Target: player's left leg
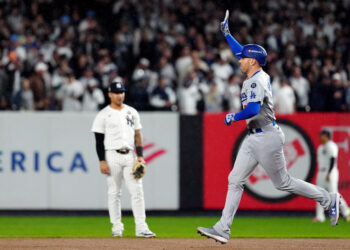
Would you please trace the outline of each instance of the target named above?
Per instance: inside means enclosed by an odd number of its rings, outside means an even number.
[[[325,189],[328,190],[328,183],[326,180],[327,172],[325,171],[319,171],[317,175],[316,181],[316,185]],[[316,217],[312,220],[315,222],[324,222],[326,218],[325,217],[324,209],[317,201],[316,204]]]
[[[123,170],[124,180],[131,197],[131,204],[134,217],[135,221],[136,236],[143,237],[155,237],[155,234],[149,230],[146,220],[145,206],[142,179],[137,180],[133,177],[132,172],[133,166],[136,160],[136,156],[131,153],[125,155],[125,166]]]
[[[257,147],[256,158],[268,174],[274,185],[278,190],[286,191],[312,199],[319,202],[326,210],[336,209],[335,216],[331,217],[331,222],[333,226],[337,223],[339,215],[339,194],[330,194],[325,189],[299,179],[291,177],[286,168],[286,163],[283,152],[284,134],[280,129],[279,131],[270,131],[264,135],[261,139],[265,143],[260,143]]]

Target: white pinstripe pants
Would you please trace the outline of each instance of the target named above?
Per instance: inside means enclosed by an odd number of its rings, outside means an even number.
[[[127,154],[122,154],[118,153],[114,150],[110,150],[106,152],[106,161],[110,169],[110,175],[107,176],[108,196],[108,206],[110,218],[110,222],[114,225],[112,226],[123,231],[124,227],[121,221],[121,191],[123,180],[124,180],[129,193],[131,197],[131,204],[136,226],[136,232],[140,232],[148,229],[145,219],[146,221],[144,198],[142,179],[137,180],[133,178],[132,172],[133,166],[136,160],[136,156],[132,151]]]

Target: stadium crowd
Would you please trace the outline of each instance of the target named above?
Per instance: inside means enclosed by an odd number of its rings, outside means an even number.
[[[350,13],[350,0],[344,0],[297,0],[266,0],[226,1],[226,6],[213,0],[152,0],[142,1],[122,0],[116,1],[100,0],[83,2],[75,1],[31,0],[2,0],[0,4],[0,110],[39,110],[94,111],[101,109],[108,102],[107,89],[111,81],[116,79],[125,82],[128,88],[126,102],[141,110],[159,110],[178,111],[184,114],[196,114],[200,112],[219,112],[229,110],[234,112],[240,110],[240,91],[244,76],[240,73],[238,61],[233,55],[219,28],[226,9],[230,10],[230,32],[241,44],[256,43],[265,47],[268,53],[267,64],[264,70],[270,74],[277,113],[286,114],[298,111],[350,111],[350,28],[348,20]]]

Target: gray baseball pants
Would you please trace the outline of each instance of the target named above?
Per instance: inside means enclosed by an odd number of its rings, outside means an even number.
[[[279,190],[286,191],[312,199],[319,202],[326,210],[330,209],[333,202],[331,196],[325,189],[306,182],[302,180],[291,177],[287,171],[286,167],[286,163],[283,152],[283,145],[285,141],[285,137],[283,131],[276,125],[270,124],[263,127],[261,133],[250,134],[245,138],[239,151],[233,169],[230,173],[228,179],[228,190],[226,198],[225,206],[223,210],[221,218],[213,228],[223,236],[229,238],[231,233],[230,229],[233,221],[234,216],[238,208],[243,191],[245,183],[259,162],[264,169],[272,181],[275,187]]]

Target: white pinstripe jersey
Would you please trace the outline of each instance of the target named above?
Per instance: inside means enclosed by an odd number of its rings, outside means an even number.
[[[276,119],[274,114],[273,107],[273,103],[272,92],[269,75],[262,70],[255,72],[254,75],[246,79],[243,83],[241,94],[241,101],[244,109],[250,102],[257,102],[261,104],[260,111],[258,114],[246,120],[248,128],[260,128],[270,123]]]
[[[319,171],[326,172],[330,171],[329,170],[331,159],[333,157],[335,158],[334,167],[335,168],[337,168],[337,162],[338,150],[338,146],[333,141],[329,140],[327,143],[323,144],[320,145],[317,150],[317,156]]]
[[[113,150],[125,148],[132,150],[134,150],[135,130],[138,130],[142,128],[140,121],[140,117],[137,111],[133,107],[123,104],[123,108],[121,110],[117,110],[110,107],[110,105],[107,106],[98,113],[94,120],[91,131],[97,133],[101,133],[105,135],[104,142],[105,150]]]

